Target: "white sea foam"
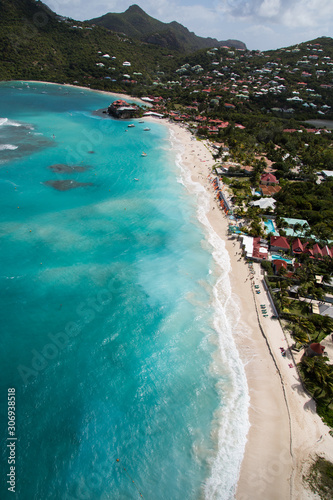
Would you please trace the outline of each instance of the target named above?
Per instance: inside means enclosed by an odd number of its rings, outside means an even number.
[[[231,269],[230,259],[223,240],[216,234],[207,217],[210,203],[210,195],[201,184],[192,180],[190,172],[183,166],[182,161],[183,148],[171,129],[171,140],[177,152],[176,162],[181,172],[181,183],[185,185],[189,192],[197,198],[197,218],[204,226],[208,241],[212,248],[212,254],[219,268],[219,276],[213,289],[213,303],[216,313],[214,319],[214,327],[217,333],[219,350],[214,355],[211,369],[215,375],[220,376],[221,383],[218,384],[221,397],[221,405],[214,416],[215,426],[214,433],[217,449],[211,461],[211,472],[204,486],[204,496],[206,500],[228,500],[234,497],[244,452],[249,425],[248,411],[249,405],[249,395],[244,366],[241,360],[235,344],[234,337],[240,329],[240,309],[232,294],[229,276]],[[223,380],[229,380],[228,386]]]
[[[0,151],[5,150],[15,150],[19,147],[18,146],[10,144],[0,144]]]
[[[32,125],[28,124],[26,124],[12,120],[9,119],[5,117],[4,118],[0,117],[0,126],[4,126],[4,125],[8,126],[17,127],[23,127],[33,130],[34,128]]]
[[[23,124],[9,119],[5,119],[7,120],[5,124],[9,126],[19,127],[23,125]]]

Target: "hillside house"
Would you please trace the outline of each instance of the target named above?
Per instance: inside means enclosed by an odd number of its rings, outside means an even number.
[[[281,268],[287,270],[287,263],[283,260],[279,259],[275,259],[273,260],[272,261],[273,268],[274,270],[274,274],[279,274]]]
[[[326,245],[321,249],[322,253],[323,258],[324,257],[328,257],[332,258],[333,256],[330,248]]]
[[[279,182],[277,179],[273,174],[269,173],[263,173],[260,180],[260,184],[268,186],[276,184],[280,183]]]
[[[278,252],[280,251],[284,252],[290,250],[290,246],[288,241],[286,237],[280,236],[271,236],[270,241],[270,250],[274,252]]]
[[[318,244],[319,243],[315,243],[313,246],[313,255],[316,257],[322,257],[322,253],[321,249]]]
[[[292,250],[294,254],[298,255],[304,252],[304,247],[302,243],[299,238],[296,238],[292,244]]]

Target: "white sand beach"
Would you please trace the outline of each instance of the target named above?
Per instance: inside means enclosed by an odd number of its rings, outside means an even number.
[[[228,217],[219,208],[212,185],[208,180],[214,161],[209,142],[195,140],[185,126],[162,120],[173,132],[173,138],[182,145],[182,164],[189,172],[193,181],[201,184],[210,195],[210,206],[207,217],[214,230],[225,243],[230,257],[231,265],[230,279],[233,293],[241,309],[242,334],[235,339],[239,353],[244,364],[250,393],[250,405],[249,412],[250,426],[236,494],[236,500],[304,500],[318,498],[302,483],[302,476],[317,453],[333,462],[333,439],[329,434],[329,429],[315,412],[315,402],[304,392],[295,367],[295,361],[289,352],[285,358],[281,356],[280,346],[286,349],[292,343],[284,334],[279,322],[270,318],[273,311],[263,285],[263,277],[259,264],[253,264],[254,275],[241,256],[240,242],[228,237]],[[110,96],[143,103],[140,99],[135,99],[127,95],[104,92]],[[269,313],[267,318],[261,315],[260,304],[265,304]],[[260,294],[255,294],[253,283],[259,285]],[[156,118],[145,117],[146,122]],[[87,91],[86,87],[79,87]]]
[[[92,89],[89,87],[82,86],[69,84],[64,84],[45,81],[40,81],[28,80],[26,81],[22,80],[18,80],[27,84],[34,83],[49,85],[57,85],[59,86],[80,89],[83,91],[90,91],[104,94],[113,98],[121,99],[133,102],[150,107],[151,107],[151,104],[144,101],[139,98],[129,96],[129,95],[121,93],[115,93],[96,89]]]
[[[232,270],[230,276],[232,288],[241,310],[243,333],[236,339],[237,347],[245,367],[250,396],[250,406],[249,410],[250,426],[236,494],[237,500],[268,499],[308,499],[317,497],[302,483],[302,477],[312,459],[319,454],[333,461],[333,439],[329,434],[329,429],[315,412],[315,405],[312,399],[303,391],[294,362],[289,351],[286,357],[282,357],[280,347],[286,348],[292,343],[285,336],[278,320],[271,319],[272,309],[263,285],[263,276],[259,264],[253,264],[253,275],[241,255],[240,244],[238,240],[228,237],[228,217],[218,207],[213,188],[208,178],[214,163],[209,142],[194,140],[190,132],[182,125],[166,122],[173,132],[173,137],[183,145],[182,164],[191,174],[192,180],[201,184],[210,194],[210,208],[207,216],[214,230],[225,243],[230,257]],[[268,317],[263,317],[260,304],[265,304],[268,311]],[[260,294],[254,292],[254,284],[259,285]]]

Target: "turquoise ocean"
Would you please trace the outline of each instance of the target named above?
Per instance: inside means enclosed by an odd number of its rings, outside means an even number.
[[[191,181],[181,163],[182,149],[162,121],[118,121],[96,113],[118,97],[62,85],[27,82],[1,82],[0,87],[0,203],[1,419],[1,497],[25,500],[124,500],[128,499],[165,500],[233,499],[248,430],[248,392],[244,370],[233,340],[240,326],[240,314],[229,283],[230,262],[224,244],[212,230],[206,217],[208,199],[205,190]],[[8,491],[9,458],[7,407],[7,388],[15,388],[16,405],[15,440],[15,495]]]

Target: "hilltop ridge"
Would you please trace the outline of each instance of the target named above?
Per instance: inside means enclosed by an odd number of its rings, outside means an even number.
[[[246,46],[242,41],[229,39],[222,41],[208,37],[206,38],[198,36],[179,23],[175,21],[168,23],[162,22],[150,16],[138,5],[134,4],[127,9],[124,13],[108,13],[100,17],[88,20],[90,24],[102,26],[112,31],[124,34],[130,37],[144,42],[153,44],[179,51],[191,52],[205,48],[226,46],[246,50]]]

